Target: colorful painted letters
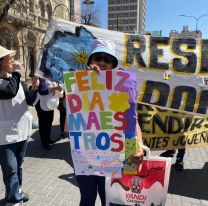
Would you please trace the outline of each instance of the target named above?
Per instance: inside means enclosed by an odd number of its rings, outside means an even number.
[[[132,103],[132,99],[136,100],[136,98],[132,98],[131,91],[136,88],[136,86],[132,88],[132,85],[130,72],[124,71],[117,71],[102,71],[100,75],[95,72],[84,71],[70,72],[65,73],[64,77],[66,88],[66,97],[67,117],[72,153],[76,174],[96,174],[108,176],[114,175],[121,176],[121,169],[122,161],[119,156],[124,153],[125,131],[129,131],[129,127],[135,127],[129,119],[135,117],[136,115],[130,113],[135,112],[135,109],[130,109]],[[96,155],[92,153],[85,153],[88,151],[96,151]],[[80,150],[80,154],[74,152]],[[127,125],[129,121],[132,125]]]

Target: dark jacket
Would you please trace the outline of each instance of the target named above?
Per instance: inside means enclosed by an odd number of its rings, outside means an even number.
[[[15,97],[19,89],[20,79],[21,75],[17,72],[13,72],[11,77],[7,78],[4,78],[0,77],[0,99],[11,99]],[[36,99],[37,92],[32,90],[31,86],[29,89],[27,86],[24,82],[21,82],[25,95],[26,100],[27,104],[32,106],[33,103]],[[2,83],[1,80],[3,79],[7,81],[8,81],[7,84]]]

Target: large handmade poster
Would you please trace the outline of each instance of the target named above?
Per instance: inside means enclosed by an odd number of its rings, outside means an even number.
[[[106,176],[121,177],[125,150],[125,141],[132,142],[137,141],[136,132],[136,90],[137,86],[136,82],[136,74],[128,71],[115,70],[103,71],[99,74],[93,70],[92,72],[86,71],[73,71],[64,73],[64,78],[66,90],[66,100],[68,125],[71,147],[71,151],[76,175],[93,175]],[[131,148],[127,148],[127,154],[135,153],[136,146]]]

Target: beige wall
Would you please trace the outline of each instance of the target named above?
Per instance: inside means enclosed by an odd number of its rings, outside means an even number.
[[[23,62],[27,69],[22,72],[23,79],[28,78],[29,74],[35,71],[31,71],[33,67],[35,68],[38,60],[41,49],[41,43],[44,37],[45,33],[47,29],[49,18],[49,13],[52,13],[57,5],[57,2],[66,6],[58,6],[55,11],[55,16],[61,18],[69,20],[69,14],[67,10],[69,7],[69,0],[33,0],[28,0],[28,2],[33,2],[33,7],[29,8],[29,5],[26,7],[23,6],[11,8],[9,10],[9,14],[0,25],[0,30],[4,32],[0,32],[0,44],[10,49],[16,49],[18,54],[17,57]],[[74,8],[76,19],[80,19],[80,0],[74,0]],[[52,12],[47,12],[50,10]]]

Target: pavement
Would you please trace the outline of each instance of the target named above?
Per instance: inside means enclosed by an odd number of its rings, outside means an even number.
[[[72,161],[70,153],[70,148],[68,140],[64,139],[57,142],[50,151],[43,150],[40,144],[40,141],[37,129],[34,129],[29,141],[24,163],[23,166],[23,190],[30,194],[30,201],[21,205],[26,206],[78,206],[80,198],[79,190],[75,179]],[[166,206],[208,206],[208,147],[201,147],[203,148],[187,149],[184,161],[185,165],[185,170],[182,172],[176,172],[172,166],[170,178],[168,193],[166,202]],[[59,112],[55,111],[53,126],[51,135],[52,139],[56,139],[60,135],[59,120]],[[4,198],[5,191],[1,171],[0,172],[0,206],[5,205]],[[30,110],[33,115],[35,120],[38,120],[34,108],[30,107]],[[98,196],[96,203],[96,206],[100,206],[100,201]],[[152,155],[159,155],[161,152],[152,152]],[[174,157],[172,161],[174,163],[175,159]]]

